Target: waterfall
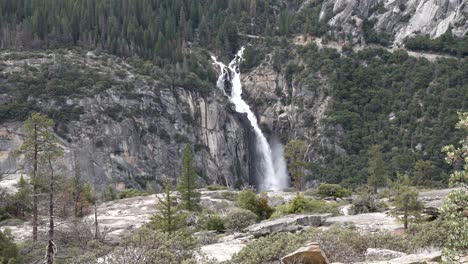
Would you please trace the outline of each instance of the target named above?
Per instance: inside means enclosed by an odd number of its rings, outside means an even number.
[[[256,145],[259,163],[257,164],[260,168],[258,178],[259,186],[256,187],[260,190],[281,190],[288,187],[288,176],[285,165],[282,146],[276,147],[273,153],[268,141],[259,126],[256,116],[251,110],[249,106],[242,98],[242,89],[239,66],[243,59],[244,46],[238,52],[233,60],[227,66],[220,62],[214,57],[212,58],[215,64],[219,66],[221,71],[217,83],[218,86],[235,106],[236,112],[246,114],[249,121],[254,131],[256,140]]]

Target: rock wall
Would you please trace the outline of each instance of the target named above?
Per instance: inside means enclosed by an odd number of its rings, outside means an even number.
[[[322,9],[320,15],[321,19],[325,19],[331,12],[331,18],[327,23],[331,27],[331,31],[327,33],[335,38],[344,42],[349,41],[356,43],[365,44],[363,37],[362,26],[364,19],[375,20],[374,29],[379,32],[387,33],[394,37],[393,45],[397,46],[401,46],[406,38],[416,35],[428,35],[432,38],[438,37],[447,31],[451,25],[453,34],[460,37],[465,35],[468,31],[468,2],[465,0],[341,0],[335,1],[329,0],[325,0],[322,5]]]
[[[249,99],[250,105],[254,105],[255,110],[260,117],[260,123],[263,129],[270,138],[270,142],[278,138],[285,145],[289,140],[299,138],[304,140],[308,143],[306,155],[306,160],[310,161],[323,159],[323,156],[319,154],[322,148],[339,153],[346,152],[339,146],[338,137],[326,135],[326,131],[335,131],[338,136],[342,130],[340,126],[328,124],[325,121],[328,109],[332,100],[330,84],[326,77],[318,73],[311,72],[304,82],[300,82],[293,80],[289,85],[283,72],[279,73],[273,69],[271,58],[267,57],[264,63],[242,76],[244,88]],[[300,63],[300,59],[294,62]]]
[[[225,96],[213,86],[209,96],[204,96],[199,93],[178,87],[174,87],[161,80],[163,76],[151,77],[140,75],[134,69],[115,58],[109,59],[108,63],[101,63],[99,58],[95,58],[91,61],[89,57],[94,55],[89,53],[85,56],[71,52],[64,58],[70,63],[82,64],[113,76],[118,69],[126,69],[126,76],[124,81],[108,89],[90,96],[69,96],[62,105],[56,97],[38,102],[43,110],[52,109],[59,110],[64,107],[78,107],[83,110],[78,117],[67,121],[59,121],[56,125],[55,130],[65,150],[62,174],[72,175],[74,160],[77,160],[83,175],[88,180],[94,180],[102,188],[110,184],[127,187],[144,188],[147,181],[159,183],[164,176],[175,178],[179,175],[182,152],[186,143],[191,143],[194,150],[194,158],[201,177],[200,184],[226,184],[237,188],[249,181],[249,154],[246,145],[248,134],[242,126],[242,117],[231,111]],[[20,122],[0,123],[0,175],[18,175],[28,170],[23,157],[15,157],[12,152],[22,144],[22,126]],[[48,59],[40,61],[13,59],[4,62],[3,72],[14,71],[26,62],[31,67],[39,67],[43,64],[55,65],[55,56]],[[0,98],[7,100],[8,94],[0,94]],[[126,89],[126,84],[133,84],[133,89]]]

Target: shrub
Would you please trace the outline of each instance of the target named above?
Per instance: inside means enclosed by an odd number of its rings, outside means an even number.
[[[225,223],[224,219],[220,216],[216,214],[207,214],[209,215],[202,216],[200,220],[200,225],[202,229],[207,230],[214,230],[220,232],[225,230]]]
[[[274,214],[272,214],[271,218],[277,218],[287,214],[304,213],[328,213],[337,214],[339,213],[338,204],[334,202],[329,202],[317,200],[307,199],[301,194],[297,194],[290,203],[278,206],[275,210]]]
[[[232,231],[240,231],[247,227],[248,226],[253,224],[256,222],[257,216],[252,212],[248,210],[244,209],[236,209],[231,212],[226,216],[225,225],[226,229]]]
[[[268,219],[274,211],[268,204],[268,198],[265,193],[258,195],[251,190],[245,190],[240,192],[238,196],[237,203],[238,207],[248,210],[256,214],[259,220],[264,219]]]
[[[210,185],[206,187],[208,189],[206,190],[213,191],[226,190],[229,188],[225,186],[215,185]]]
[[[16,226],[24,224],[24,221],[20,219],[14,218],[10,219],[8,219],[1,221],[0,222],[0,226]]]
[[[233,256],[232,260],[229,263],[255,264],[260,263],[277,263],[284,256],[303,246],[307,243],[308,239],[306,236],[288,233],[277,233],[277,234],[259,238],[259,239],[251,242],[239,252]]]
[[[0,264],[17,264],[21,263],[21,260],[18,249],[16,245],[13,241],[13,238],[10,233],[8,229],[4,231],[5,232],[0,231]]]
[[[119,197],[121,199],[129,198],[139,196],[145,195],[145,193],[143,193],[138,190],[133,188],[128,188],[130,189],[124,189],[124,190],[120,192]]]
[[[352,229],[340,227],[333,227],[327,230],[321,230],[314,228],[309,229],[304,232],[295,234],[285,233],[280,233],[264,237],[250,243],[232,258],[230,264],[239,263],[245,264],[268,263],[275,263],[279,261],[281,257],[294,251],[312,241],[318,242],[320,246],[331,262],[336,262],[351,263],[364,261],[366,249],[370,247],[376,247],[408,252],[407,242],[404,236],[396,235],[385,232],[381,232],[373,234],[364,234]]]
[[[434,221],[414,224],[410,226],[407,232],[408,236],[409,243],[412,250],[416,250],[422,248],[429,247],[442,248],[448,238],[448,226],[446,222],[439,219]]]
[[[113,186],[110,185],[106,187],[106,188],[103,192],[103,200],[106,201],[112,201],[117,199],[117,195]]]
[[[108,253],[98,249],[94,249],[95,252],[81,256],[67,263],[86,264],[97,263],[97,258],[105,256],[106,263],[136,263],[135,260],[139,263],[166,263],[170,264],[183,263],[193,263],[185,261],[193,261],[195,251],[198,246],[196,239],[191,236],[187,231],[181,230],[171,233],[156,231],[145,228],[141,228],[122,239],[118,247]]]
[[[340,186],[341,185],[335,184],[326,184],[322,183],[318,188],[318,194],[323,197],[327,197],[331,196],[335,198],[339,198],[346,197],[351,195],[351,191]]]
[[[214,199],[224,199],[230,201],[237,201],[238,197],[238,193],[233,191],[224,191],[222,192],[217,192],[209,194],[210,197]]]
[[[378,199],[377,195],[366,189],[362,189],[359,193],[357,197],[352,201],[352,211],[356,214],[375,212],[382,210],[384,208],[386,208],[386,204],[383,202],[379,202]]]

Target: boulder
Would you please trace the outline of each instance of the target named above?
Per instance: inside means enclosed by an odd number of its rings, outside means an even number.
[[[415,264],[420,263],[431,264],[435,264],[440,263],[441,253],[441,251],[434,251],[432,252],[427,252],[416,254],[405,255],[401,257],[390,259],[392,260],[376,261],[371,261],[373,262],[366,261],[365,264]]]
[[[407,254],[400,252],[386,249],[374,248],[368,248],[365,255],[366,259],[366,262],[384,261],[402,257],[407,255]]]
[[[286,256],[281,259],[281,263],[286,264],[330,264],[326,256],[321,249],[318,243],[314,242],[300,248],[294,252]]]
[[[294,232],[302,229],[308,226],[320,226],[323,224],[327,217],[331,216],[331,214],[327,214],[309,215],[302,214],[300,215],[290,215],[277,219],[264,221],[248,227],[243,231],[255,237],[259,237],[282,232]]]

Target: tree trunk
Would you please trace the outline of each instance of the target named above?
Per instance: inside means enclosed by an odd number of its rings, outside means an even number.
[[[404,214],[404,229],[406,230],[408,227],[408,213],[407,209],[405,209]]]
[[[54,174],[52,164],[50,159],[49,157],[48,162],[50,171],[49,188],[49,224],[48,239],[48,243],[46,251],[46,264],[54,264],[54,260],[56,251],[56,246],[53,241],[54,237],[54,199],[53,201],[54,195]]]
[[[34,143],[33,164],[33,173],[32,177],[33,191],[33,206],[32,211],[33,215],[32,220],[32,226],[33,230],[32,239],[37,242],[38,230],[38,191],[37,180],[38,158],[38,150],[37,125],[34,125]]]
[[[250,3],[250,15],[251,17],[255,17],[256,13],[256,0],[251,0]]]
[[[94,197],[94,213],[95,223],[94,221],[95,229],[95,234],[94,238],[97,239],[99,239],[99,229],[98,225],[97,208],[97,199],[98,198]]]

